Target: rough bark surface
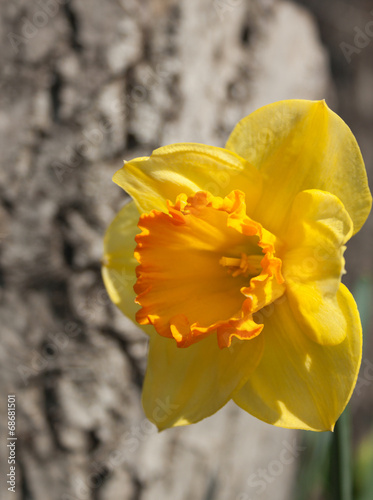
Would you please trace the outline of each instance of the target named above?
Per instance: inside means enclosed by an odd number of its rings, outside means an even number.
[[[159,433],[145,418],[141,406],[141,386],[146,363],[146,339],[109,302],[99,273],[104,230],[125,200],[125,194],[110,181],[113,173],[121,167],[123,159],[149,154],[155,147],[173,142],[192,141],[222,146],[237,121],[261,105],[284,98],[332,98],[326,53],[320,43],[314,21],[306,10],[288,2],[250,0],[144,0],[69,0],[39,1],[20,0],[1,3],[1,149],[0,195],[1,279],[0,417],[1,425],[0,462],[8,472],[5,431],[6,393],[17,394],[17,492],[8,497],[17,500],[208,500],[288,499],[299,451],[294,448],[296,433],[267,426],[230,404],[213,417],[194,426]],[[282,450],[293,449],[293,461],[280,462]],[[258,480],[261,469],[266,471],[267,479]],[[8,493],[2,476],[1,495]]]

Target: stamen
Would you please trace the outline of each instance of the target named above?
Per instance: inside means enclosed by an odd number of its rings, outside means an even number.
[[[245,277],[252,276],[256,276],[261,273],[262,269],[261,262],[263,258],[263,255],[248,255],[242,252],[241,258],[223,257],[218,262],[223,266],[229,268],[229,272],[235,277],[242,275]]]

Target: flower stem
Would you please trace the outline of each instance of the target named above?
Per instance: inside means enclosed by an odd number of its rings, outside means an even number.
[[[350,413],[347,407],[336,423],[333,438],[331,452],[331,476],[330,474],[332,494],[331,498],[334,500],[352,500],[351,446],[350,423]]]

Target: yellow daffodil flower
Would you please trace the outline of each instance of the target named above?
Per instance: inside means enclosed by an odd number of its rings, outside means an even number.
[[[134,199],[122,208],[108,229],[104,244],[103,278],[112,301],[130,318],[138,323],[149,335],[149,357],[143,392],[143,404],[146,414],[160,429],[197,422],[215,412],[232,399],[242,408],[259,419],[278,426],[322,431],[331,430],[350,398],[355,385],[361,360],[362,334],[358,311],[352,295],[342,283],[345,243],[363,226],[371,207],[371,198],[360,150],[349,128],[323,101],[289,100],[265,106],[242,120],[234,129],[224,149],[200,144],[175,144],[157,149],[151,156],[130,160],[114,175],[114,181]]]

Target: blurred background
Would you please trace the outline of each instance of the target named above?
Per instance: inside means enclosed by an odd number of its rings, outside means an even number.
[[[191,141],[223,146],[232,128],[241,118],[264,104],[286,98],[324,99],[349,124],[361,147],[370,179],[373,175],[373,6],[371,0],[316,0],[293,2],[268,0],[16,0],[0,3],[1,25],[0,134],[0,300],[1,326],[0,363],[1,497],[19,500],[251,500],[328,499],[325,475],[331,433],[309,434],[274,428],[256,420],[231,404],[212,417],[194,426],[159,433],[145,418],[141,406],[141,388],[146,362],[146,338],[110,304],[101,279],[100,264],[104,231],[125,200],[125,195],[110,179],[126,158],[149,155],[154,148],[170,143]],[[373,357],[371,307],[373,217],[348,245],[345,282],[356,295],[363,317],[365,341],[361,372],[351,404],[354,480],[354,499],[365,500],[373,498],[369,485],[373,468]],[[6,394],[17,395],[16,494],[7,491]],[[286,463],[282,460],[283,450],[288,450]]]

